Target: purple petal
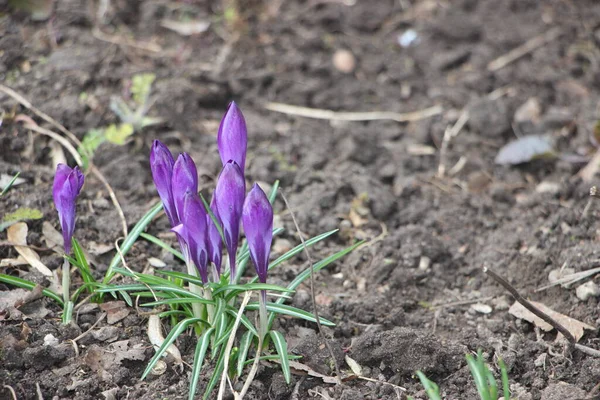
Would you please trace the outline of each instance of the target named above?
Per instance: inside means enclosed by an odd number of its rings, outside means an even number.
[[[183,229],[176,227],[180,232],[176,231],[187,243],[189,250],[191,259],[199,270],[202,279],[205,284],[208,280],[208,269],[207,271],[208,258],[207,243],[208,239],[207,222],[206,220],[207,214],[203,204],[197,193],[188,190],[184,195],[183,204],[183,211],[181,216],[181,220]]]
[[[244,203],[242,215],[243,226],[246,236],[251,257],[255,266],[258,277],[260,282],[265,283],[267,278],[268,263],[272,241],[273,219],[273,209],[266,195],[258,184],[254,184]]]
[[[216,272],[218,276],[220,273],[222,262],[222,251],[223,245],[221,236],[216,226],[209,215],[207,215],[208,231],[208,245],[209,259],[215,266]],[[218,212],[216,205],[216,196],[213,195],[210,206],[211,210],[215,216],[220,225],[223,226],[220,218]]]
[[[219,217],[221,218],[226,247],[229,255],[231,280],[235,279],[236,252],[239,240],[239,235],[240,221],[245,194],[245,181],[239,166],[233,161],[229,161],[225,165],[219,177],[215,191],[215,202]]]
[[[187,191],[194,193],[198,193],[198,177],[196,165],[191,157],[186,153],[181,153],[178,157],[174,165],[172,174],[171,183],[172,193],[176,212],[179,219],[181,222],[184,204],[184,197]]]
[[[231,159],[239,165],[242,175],[244,174],[247,145],[247,132],[245,120],[241,111],[235,102],[231,102],[220,124],[217,140],[219,152],[223,167]]]
[[[84,176],[77,166],[72,169],[63,164],[58,164],[53,184],[53,198],[59,217],[64,243],[65,252],[69,254],[71,250],[71,242],[75,227],[76,205],[76,199],[79,194],[84,182]]]
[[[154,183],[163,204],[164,209],[172,227],[178,224],[179,220],[177,216],[172,191],[171,184],[174,162],[173,156],[167,147],[159,141],[154,140],[150,155],[150,165]]]

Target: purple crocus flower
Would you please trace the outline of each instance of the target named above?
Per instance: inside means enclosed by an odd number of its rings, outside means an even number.
[[[220,124],[217,141],[220,158],[224,167],[229,160],[232,160],[238,164],[243,177],[245,166],[247,143],[247,132],[245,120],[243,115],[236,103],[232,101],[229,105],[227,110]]]
[[[215,265],[215,279],[219,278],[222,262],[222,251],[223,245],[221,236],[216,226],[210,216],[211,215],[207,215],[208,231],[208,244],[209,260]],[[216,205],[216,196],[213,195],[210,206],[211,210],[219,223],[222,227],[222,223]]]
[[[207,214],[201,199],[196,192],[188,190],[183,196],[183,208],[180,215],[181,219],[181,223],[172,229],[185,241],[189,250],[190,257],[196,266],[204,283],[208,283],[208,272],[207,268],[208,260],[207,241],[208,243]]]
[[[166,146],[158,140],[154,140],[150,155],[150,163],[153,179],[166,214],[172,227],[179,225],[179,219],[177,215],[174,201],[171,183],[173,172],[174,160],[172,154]]]
[[[77,166],[72,169],[66,165],[62,164],[58,164],[53,184],[53,198],[55,206],[58,212],[62,232],[63,236],[65,253],[69,254],[71,250],[71,242],[75,227],[76,207],[76,199],[84,183],[84,175]]]
[[[235,281],[236,263],[236,252],[239,240],[239,235],[240,221],[245,194],[245,181],[237,162],[229,160],[225,165],[218,179],[214,195],[218,214],[221,219],[226,247],[229,255],[230,275],[231,282]]]
[[[260,283],[266,283],[269,257],[272,241],[273,219],[273,209],[266,195],[259,185],[255,183],[245,200],[242,215],[242,221],[247,240],[251,258],[255,266]]]
[[[186,153],[181,153],[178,157],[173,167],[171,182],[172,193],[176,212],[179,220],[182,221],[182,216],[184,204],[184,198],[187,191],[194,193],[198,193],[198,177],[196,165],[191,157]]]

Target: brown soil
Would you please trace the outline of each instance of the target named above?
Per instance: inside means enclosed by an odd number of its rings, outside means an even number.
[[[280,178],[303,231],[310,235],[341,227],[340,235],[313,249],[313,258],[325,256],[358,239],[378,239],[316,276],[320,314],[338,323],[328,333],[343,370],[345,353],[361,365],[365,376],[404,387],[417,399],[426,398],[413,372],[419,368],[439,384],[446,399],[477,399],[464,354],[482,348],[493,365],[498,355],[506,361],[514,396],[520,399],[593,399],[600,379],[600,360],[577,352],[565,355],[555,333],[542,333],[507,312],[512,299],[481,271],[487,265],[509,280],[521,293],[561,313],[594,326],[598,324],[598,298],[579,301],[573,287],[535,290],[548,284],[549,271],[566,266],[580,272],[598,265],[598,209],[594,202],[585,214],[591,182],[583,182],[577,173],[595,149],[591,143],[600,99],[600,4],[591,0],[429,1],[310,1],[230,1],[241,9],[236,18],[223,19],[224,6],[218,2],[113,1],[103,16],[97,14],[98,2],[58,1],[52,19],[39,23],[0,4],[0,80],[81,138],[88,130],[118,121],[108,106],[111,96],[126,94],[130,76],[142,72],[156,73],[151,114],[165,120],[162,124],[146,128],[124,146],[102,145],[93,160],[116,191],[130,228],[157,199],[147,163],[150,142],[157,137],[177,151],[188,151],[197,161],[203,186],[210,189],[220,168],[215,141],[218,120],[232,98],[243,108],[249,129],[248,181],[270,182]],[[113,325],[103,321],[78,343],[78,355],[69,341],[91,327],[102,311],[92,306],[78,314],[76,326],[66,328],[60,325],[60,309],[47,298],[20,308],[22,315],[4,310],[0,315],[0,398],[11,398],[10,385],[18,399],[61,399],[187,399],[188,367],[182,373],[171,365],[165,374],[142,381],[138,379],[153,353],[145,332],[145,317],[134,310]],[[2,92],[0,106],[5,119],[0,132],[0,174],[20,173],[25,181],[0,200],[0,215],[24,206],[41,209],[45,218],[29,223],[29,239],[51,270],[59,267],[61,255],[48,250],[42,230],[43,221],[59,226],[51,200],[53,141],[10,121],[11,114],[27,114],[42,126],[52,127]],[[262,367],[248,398],[277,399],[322,397],[340,399],[398,399],[406,395],[389,385],[356,379],[335,387],[315,377],[296,375],[288,387],[276,365]],[[119,219],[102,184],[90,174],[80,199],[76,236],[91,255],[99,277],[114,253],[92,254],[101,245],[111,245],[122,233]],[[266,110],[267,101],[340,111],[413,111],[440,104],[444,111],[437,116],[407,123],[390,121],[348,122],[307,119]],[[510,167],[493,164],[499,148],[517,136],[535,133],[553,136],[562,157]],[[332,363],[312,324],[282,318],[277,324],[303,364],[330,375]],[[558,28],[562,34],[494,72],[487,64],[532,38]],[[207,32],[184,37],[160,25],[162,20],[181,18],[181,7],[189,7],[191,18],[212,21]],[[151,257],[158,257],[176,269],[181,267],[156,247],[141,240],[128,255],[129,267],[142,271]],[[437,178],[443,132],[455,123],[462,111],[469,111],[469,121],[449,145],[445,160],[447,176]],[[306,263],[302,256],[271,274],[273,283],[288,282]],[[357,62],[352,73],[343,73],[331,61],[337,50],[350,50]],[[277,206],[287,241],[298,243],[289,213],[280,202]],[[0,267],[1,272],[49,284],[28,267]],[[541,110],[515,122],[515,112],[530,98],[537,98]],[[187,362],[192,358],[196,339],[186,336],[177,344]],[[301,287],[292,304],[311,310],[308,287]],[[399,46],[398,36],[413,28],[419,37],[409,48]],[[598,348],[597,331],[588,330],[580,343]],[[163,217],[151,225],[153,235],[168,231]],[[15,249],[3,242],[0,258],[17,258]],[[490,314],[476,312],[472,303],[491,305]],[[43,345],[47,334],[58,338],[58,346]],[[15,289],[0,284],[0,301]],[[450,176],[451,168],[463,159],[464,167]],[[435,149],[430,155],[415,150]],[[210,368],[200,377],[205,384]]]

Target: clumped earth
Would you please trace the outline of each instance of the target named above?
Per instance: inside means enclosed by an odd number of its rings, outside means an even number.
[[[262,365],[248,397],[259,399],[311,398],[368,399],[426,398],[413,372],[419,368],[440,385],[445,399],[478,398],[463,355],[482,348],[494,370],[498,355],[507,363],[513,396],[522,399],[580,399],[597,397],[600,360],[578,352],[566,355],[554,332],[545,333],[507,313],[513,301],[501,287],[481,272],[486,265],[508,279],[523,295],[593,327],[599,324],[597,297],[579,300],[574,286],[545,288],[551,271],[565,267],[581,272],[599,265],[598,206],[588,195],[596,176],[579,173],[596,151],[600,74],[600,4],[592,0],[432,1],[428,0],[363,2],[323,1],[249,1],[215,2],[115,1],[99,12],[98,2],[58,1],[52,18],[34,22],[27,13],[0,11],[0,81],[81,138],[91,129],[119,122],[109,107],[111,96],[127,96],[133,74],[156,73],[150,114],[164,121],[138,132],[123,146],[102,144],[93,161],[113,187],[130,227],[157,201],[148,166],[149,144],[157,137],[177,151],[188,151],[198,162],[203,188],[212,188],[220,167],[215,141],[218,122],[229,100],[236,100],[245,113],[250,134],[248,180],[269,183],[279,178],[304,232],[310,235],[340,227],[340,234],[312,250],[312,258],[323,257],[361,238],[369,242],[316,277],[318,312],[338,325],[326,331],[341,369],[348,372],[343,356],[352,357],[371,381],[353,379],[336,386],[314,376],[295,375],[287,387],[277,365]],[[138,380],[153,352],[145,333],[146,315],[116,305],[114,318],[101,321],[74,346],[71,341],[93,326],[103,310],[94,304],[80,308],[74,327],[60,326],[60,308],[46,297],[14,308],[27,294],[0,284],[0,398],[34,399],[184,399],[191,369],[168,364],[164,374]],[[50,269],[59,268],[61,256],[50,249],[47,224],[59,227],[51,201],[52,163],[60,152],[56,142],[27,128],[12,117],[23,113],[41,126],[57,130],[2,91],[0,107],[5,116],[0,133],[0,174],[12,175],[20,170],[23,181],[0,200],[0,216],[24,206],[42,210],[43,219],[28,222],[28,240]],[[120,220],[101,181],[90,174],[80,199],[76,234],[101,277],[113,254],[112,245],[122,234]],[[444,110],[435,116],[408,122],[382,120],[359,122],[316,120],[266,110],[267,101],[339,111],[415,111],[438,105]],[[333,363],[313,325],[290,319],[276,321],[301,363],[322,374],[333,375]],[[494,164],[499,149],[513,139],[532,133],[553,137],[559,156],[512,166]],[[163,260],[169,268],[182,268],[158,248],[141,240],[128,255],[128,265],[139,272],[148,266],[150,256]],[[274,251],[299,243],[287,208],[278,200],[278,223],[286,228]],[[211,21],[206,32],[185,36],[164,27],[164,21]],[[527,54],[496,69],[488,64],[538,35],[542,38]],[[307,262],[302,255],[272,274],[273,283],[287,283]],[[47,285],[47,281],[27,265],[0,267],[0,271]],[[469,119],[440,156],[445,129],[454,125],[464,111]],[[186,335],[177,344],[187,362],[191,360],[196,340]],[[172,240],[164,217],[151,224],[150,233]],[[297,292],[292,304],[312,310],[308,286]],[[0,259],[14,259],[18,255],[1,232]],[[409,47],[401,47],[397,39],[411,28],[418,35]],[[597,330],[587,330],[580,343],[598,348]],[[210,366],[201,377],[200,387],[207,382]],[[440,161],[447,173],[438,176]]]

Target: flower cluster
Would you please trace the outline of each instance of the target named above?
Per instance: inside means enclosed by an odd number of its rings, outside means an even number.
[[[247,131],[244,116],[233,101],[229,106],[220,124],[217,140],[218,148],[223,167],[218,179],[208,211],[198,193],[198,179],[196,167],[191,157],[187,153],[180,154],[176,161],[167,147],[158,140],[154,141],[150,156],[151,169],[154,182],[173,231],[177,234],[181,249],[188,264],[193,263],[204,283],[218,280],[221,272],[223,246],[227,249],[230,279],[233,283],[236,278],[236,256],[240,235],[240,224],[243,224],[251,257],[253,261],[260,281],[265,284],[272,238],[273,214],[272,207],[267,197],[259,185],[255,183],[246,197],[245,166],[247,143]]]

